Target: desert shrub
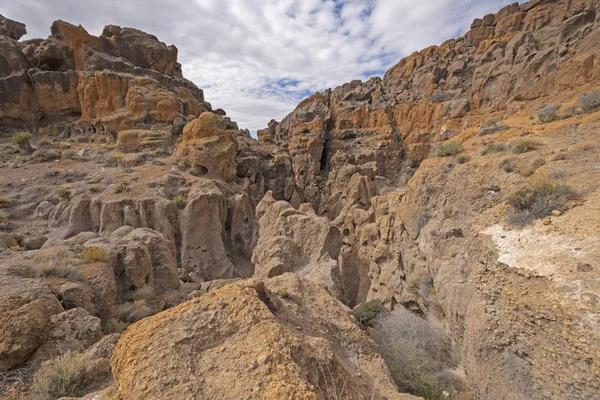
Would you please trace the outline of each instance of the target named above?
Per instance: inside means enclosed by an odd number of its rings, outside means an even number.
[[[80,397],[86,395],[86,388],[93,383],[96,372],[93,361],[88,355],[73,353],[70,352],[43,363],[39,370],[35,374],[33,380],[33,390],[37,399],[44,400],[53,400],[65,397]]]
[[[175,196],[172,200],[172,202],[178,207],[182,206],[187,201],[187,197],[185,194],[182,194]]]
[[[538,140],[532,139],[523,139],[518,141],[511,144],[511,149],[514,154],[521,154],[536,150],[537,149],[542,146],[542,142]]]
[[[574,194],[571,188],[567,185],[561,183],[545,174],[539,174],[534,176],[528,184],[514,191],[508,196],[507,201],[514,209],[514,213],[509,217],[509,221],[515,225],[523,226],[537,219],[542,218],[551,214],[553,210],[563,209],[567,200]]]
[[[492,144],[488,144],[482,153],[482,155],[487,155],[505,152],[507,149],[506,145],[502,143],[490,143]]]
[[[406,392],[428,399],[441,399],[446,398],[442,392],[448,388],[443,386],[442,375],[447,373],[458,364],[456,355],[450,338],[441,327],[418,316],[405,309],[401,308],[378,318],[375,325],[374,339],[377,343],[395,381],[402,392]]]
[[[25,150],[29,150],[33,151],[30,141],[32,137],[31,133],[23,131],[16,134],[12,137],[12,141],[14,145],[18,146],[20,149]]]
[[[117,306],[114,313],[116,317],[119,322],[123,322],[129,324],[134,323],[142,319],[153,315],[153,311],[147,304],[145,300],[140,299],[135,301],[129,302],[124,303]]]
[[[113,190],[115,194],[118,194],[127,192],[129,190],[129,186],[128,182],[123,180],[119,180],[116,185],[115,185]]]
[[[0,209],[5,208],[10,208],[12,204],[12,201],[9,199],[8,198],[0,197]]]
[[[58,191],[58,196],[61,201],[67,203],[69,203],[71,199],[72,194],[69,188],[65,186],[62,186]]]
[[[554,103],[556,104],[551,104],[543,107],[538,110],[537,113],[538,118],[541,122],[546,123],[554,121],[557,118],[557,114],[560,109],[562,105],[561,103]]]
[[[353,311],[354,315],[357,319],[361,323],[366,326],[374,326],[376,319],[382,314],[388,313],[387,309],[386,309],[381,300],[377,299],[373,299],[356,307]]]
[[[462,155],[457,158],[457,162],[460,164],[464,164],[470,161],[471,158],[467,155]]]
[[[514,172],[518,170],[517,163],[517,159],[514,157],[510,157],[508,158],[503,160],[500,164],[500,168],[504,170],[505,172],[510,173]]]
[[[8,222],[10,217],[8,213],[4,211],[0,211],[0,222]]]
[[[566,170],[563,168],[552,168],[549,172],[549,177],[553,179],[563,179],[566,175]]]
[[[84,264],[88,264],[98,262],[105,262],[108,260],[109,256],[105,250],[95,246],[92,246],[83,251],[79,256],[80,259]]]
[[[455,142],[451,142],[449,143],[444,143],[439,145],[437,149],[437,156],[440,157],[444,157],[451,156],[457,154],[463,150],[463,145],[460,143]]]
[[[37,276],[44,277],[58,277],[75,281],[86,281],[81,272],[81,267],[82,261],[66,250],[60,248],[55,250],[42,251],[35,255],[32,260],[33,261],[32,266]]]
[[[579,104],[583,111],[588,112],[592,112],[600,106],[600,90],[595,90],[595,91],[582,95],[578,100]]]
[[[492,119],[485,122],[482,126],[480,133],[481,136],[489,135],[498,132],[506,131],[507,130],[511,128],[505,123],[505,122]]]
[[[10,249],[11,251],[20,252],[25,250],[25,247],[18,245],[10,247]]]

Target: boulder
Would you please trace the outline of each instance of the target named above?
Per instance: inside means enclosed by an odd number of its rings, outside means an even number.
[[[196,119],[187,124],[184,129],[182,142],[177,151],[177,156],[189,167],[194,169],[199,176],[221,179],[225,181],[230,181],[236,179],[236,160],[238,145],[230,131],[238,129],[230,119],[210,112],[204,112]]]
[[[25,24],[4,17],[4,16],[0,15],[0,35],[6,36],[14,40],[18,40],[27,33]]]
[[[28,237],[22,240],[22,246],[27,250],[37,250],[41,248],[45,243],[48,239],[46,236],[35,236],[31,237]]]
[[[263,283],[257,280],[243,281],[209,293],[172,309],[134,324],[121,337],[111,359],[112,368],[118,395],[127,399],[163,398],[193,399],[202,398],[251,398],[272,399],[295,398],[331,398],[336,393],[346,399],[383,398],[398,400],[415,398],[397,392],[374,342],[359,328],[350,311],[317,285],[289,274]]]
[[[257,207],[257,217],[259,228],[259,239],[252,256],[252,261],[255,266],[254,277],[264,279],[280,275],[288,272],[292,272],[322,285],[328,289],[334,296],[343,299],[343,289],[339,273],[337,261],[342,243],[342,237],[340,231],[326,218],[310,213],[304,213],[293,208],[289,203],[275,200],[269,191]]]
[[[48,287],[39,280],[5,275],[0,275],[0,287],[4,288],[0,292],[0,372],[4,372],[26,361],[48,340],[53,316],[64,311],[59,302]]]
[[[100,319],[92,316],[88,312],[82,308],[76,308],[57,314],[52,317],[47,340],[37,351],[31,359],[32,362],[40,362],[68,352],[81,352],[85,350],[101,339],[103,336]]]

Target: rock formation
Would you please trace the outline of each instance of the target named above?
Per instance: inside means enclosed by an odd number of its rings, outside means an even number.
[[[67,350],[94,360],[85,376],[86,398],[302,398],[315,399],[412,398],[398,392],[377,347],[350,309],[374,299],[390,310],[402,307],[443,327],[451,336],[474,399],[597,398],[600,388],[598,259],[600,246],[598,143],[600,123],[598,1],[533,0],[475,20],[466,35],[407,56],[380,78],[352,82],[310,97],[280,122],[271,121],[256,139],[204,100],[202,90],[182,77],[176,49],[139,30],[108,25],[98,38],[67,22],[55,21],[49,38],[18,41],[26,32],[24,25],[0,16],[0,336],[0,373],[8,377],[30,364],[38,368]],[[8,136],[25,129],[31,133],[31,155],[10,144]],[[550,104],[553,114],[547,119],[542,113]],[[597,97],[590,107],[579,99]],[[98,381],[87,379],[98,370]]]

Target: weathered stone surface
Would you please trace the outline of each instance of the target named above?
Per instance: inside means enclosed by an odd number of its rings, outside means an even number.
[[[341,235],[338,229],[328,219],[296,210],[289,203],[282,201],[276,202],[269,191],[257,207],[257,217],[259,228],[259,240],[252,256],[252,260],[255,266],[255,277],[264,279],[276,276],[289,272],[293,272],[301,276],[323,285],[336,297],[343,299],[343,289],[337,265],[337,261],[342,243]]]
[[[369,396],[397,399],[409,399],[414,397],[396,393],[383,361],[377,353],[376,345],[358,327],[350,311],[316,285],[289,274],[267,281],[266,285],[256,280],[246,281],[225,287],[188,302],[176,308],[135,324],[122,335],[111,359],[116,388],[122,397],[137,399],[152,397],[181,399],[260,396],[265,399],[329,397],[331,393],[344,393],[343,398],[357,399]],[[163,385],[160,379],[176,380],[177,384]],[[276,294],[286,292],[287,299]],[[149,353],[145,350],[151,347],[153,351]]]
[[[32,362],[40,362],[68,352],[81,352],[85,350],[101,339],[103,336],[100,319],[92,316],[88,312],[82,308],[76,308],[53,316],[51,322],[48,338],[44,345],[40,347],[31,359]]]
[[[181,225],[182,244],[181,253],[181,265],[188,272],[193,272],[204,280],[209,281],[217,279],[224,279],[237,278],[243,276],[236,269],[227,256],[224,241],[225,226],[227,215],[226,195],[214,184],[209,182],[204,182],[193,187],[188,197],[190,199],[183,213]]]
[[[171,132],[162,131],[140,130],[127,130],[119,132],[117,144],[122,151],[127,152],[139,152],[149,150],[159,150],[167,152],[173,146],[173,138]]]
[[[235,162],[238,150],[238,145],[229,130],[238,128],[230,119],[213,113],[205,112],[184,127],[182,142],[178,149],[177,154],[187,166],[193,168],[199,176],[222,179],[228,181],[235,180],[237,163]]]
[[[52,121],[73,124],[80,119],[94,124],[95,132],[108,134],[114,138],[119,131],[137,128],[151,122],[161,122],[168,131],[175,119],[184,115],[197,115],[212,108],[204,100],[202,91],[190,82],[182,78],[180,65],[177,61],[177,48],[160,43],[157,38],[135,29],[108,25],[100,37],[91,36],[84,28],[61,21],[54,22],[51,28],[52,34],[48,39],[32,39],[20,44],[15,39],[19,31],[10,20],[0,18],[0,33],[10,28],[12,33],[7,36],[0,34],[0,47],[3,59],[0,63],[0,121],[13,124],[36,123],[45,117]]]
[[[6,36],[14,40],[19,40],[22,36],[26,34],[27,32],[25,24],[12,20],[0,15],[0,35]]]
[[[37,279],[23,278],[0,274],[0,285],[2,289],[0,293],[0,371],[5,371],[24,362],[47,340],[51,324],[52,316],[64,311],[59,302],[46,285]]]

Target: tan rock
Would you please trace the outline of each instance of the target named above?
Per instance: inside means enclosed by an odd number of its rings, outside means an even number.
[[[228,286],[195,299],[173,309],[135,324],[122,335],[111,359],[116,386],[120,396],[135,400],[143,398],[178,398],[183,399],[233,397],[255,397],[265,399],[300,398],[313,399],[328,397],[330,393],[343,393],[343,398],[358,399],[368,395],[377,398],[388,395],[390,399],[409,399],[414,397],[396,393],[384,363],[378,354],[376,346],[359,328],[349,310],[327,294],[325,290],[316,285],[291,275],[285,275],[264,283],[254,280]],[[285,291],[289,294],[289,299],[280,298],[276,293]],[[162,381],[176,379],[177,384],[163,385]],[[268,304],[276,305],[273,312]]]
[[[49,330],[52,325],[52,316],[64,311],[59,302],[46,285],[35,279],[31,279],[0,275],[0,285],[3,289],[0,293],[0,371],[5,371],[26,361],[48,338]]]
[[[177,154],[187,166],[193,168],[198,175],[230,181],[236,178],[236,160],[238,145],[230,131],[233,126],[230,119],[213,113],[206,112],[201,114],[199,118],[192,121],[184,128],[182,143],[177,150]]]
[[[254,277],[264,279],[276,276],[289,272],[293,272],[324,286],[336,297],[343,299],[343,289],[338,270],[337,261],[342,243],[341,235],[338,229],[326,218],[302,212],[293,208],[289,203],[282,201],[276,201],[272,196],[272,192],[268,192],[257,207],[257,217],[259,228],[259,240],[252,256],[252,261],[255,266]]]

